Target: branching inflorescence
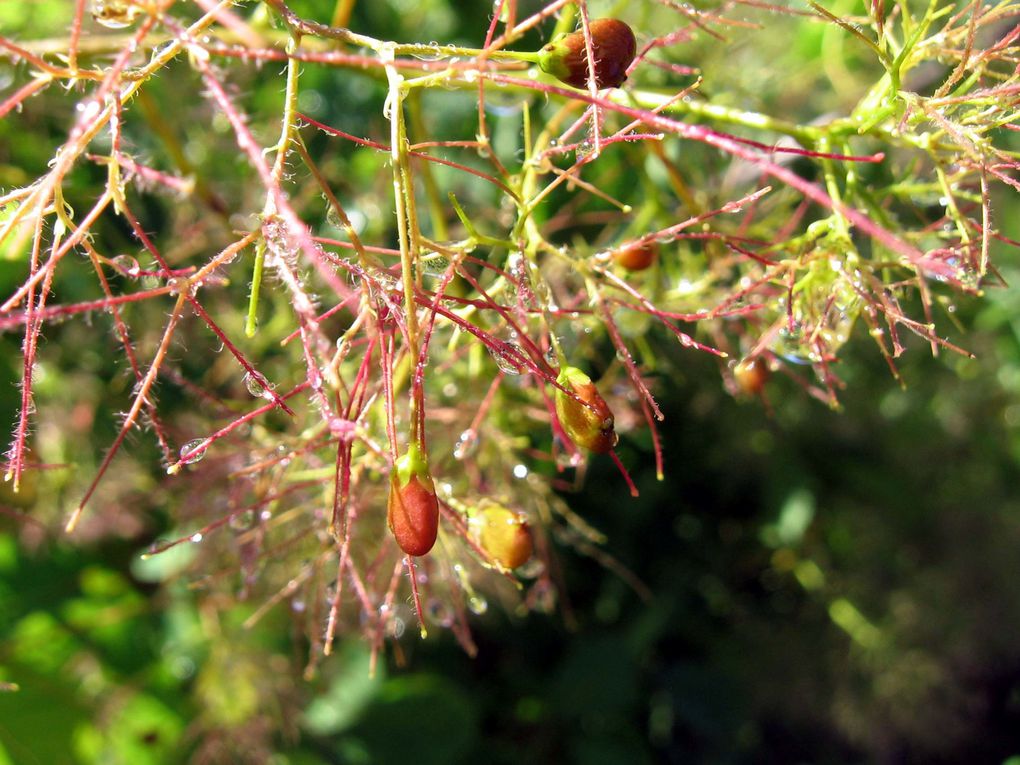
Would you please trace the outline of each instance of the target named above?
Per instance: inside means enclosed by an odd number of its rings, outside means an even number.
[[[342,632],[360,631],[377,649],[409,620],[450,628],[468,652],[474,651],[467,615],[495,596],[522,610],[554,608],[557,588],[552,532],[588,552],[604,541],[555,492],[583,472],[590,452],[609,453],[636,494],[614,447],[643,418],[661,478],[660,409],[651,391],[659,362],[645,334],[657,325],[687,353],[713,353],[733,393],[762,395],[769,373],[787,376],[829,406],[837,406],[839,352],[860,319],[894,374],[908,332],[939,349],[962,351],[941,335],[955,293],[976,293],[997,280],[992,254],[1009,244],[991,217],[992,189],[1018,190],[1016,152],[1008,149],[1018,128],[1017,7],[1009,2],[866,3],[865,15],[846,19],[815,3],[796,11],[746,0],[628,3],[622,22],[593,16],[596,7],[556,0],[525,17],[515,0],[497,0],[475,47],[384,40],[359,32],[352,3],[233,2],[154,0],[77,0],[64,39],[0,39],[1,66],[12,73],[0,113],[10,127],[58,111],[70,128],[39,176],[0,195],[0,255],[19,272],[0,308],[0,329],[22,339],[21,382],[4,477],[18,488],[36,474],[56,475],[67,531],[102,522],[106,506],[125,501],[126,440],[155,445],[176,496],[173,523],[187,532],[153,547],[151,556],[187,542],[236,553],[237,562],[207,585],[263,594],[251,622],[283,600],[302,605],[314,665]],[[820,33],[859,48],[863,84],[849,108],[803,121],[742,109],[708,95],[714,84],[685,53],[704,39],[725,47],[731,35],[764,34],[782,24],[786,34]],[[46,407],[35,408],[41,377],[52,346],[81,317],[91,317],[94,354],[119,356],[133,384],[113,406],[126,410],[100,463],[85,475]],[[112,421],[98,394],[83,395],[98,420]],[[271,105],[249,96],[273,92]]]

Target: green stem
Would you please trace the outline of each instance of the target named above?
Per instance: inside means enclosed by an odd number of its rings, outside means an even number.
[[[265,239],[260,237],[256,245],[255,257],[252,276],[248,311],[245,329],[246,336],[250,338],[256,334],[258,326],[257,310],[265,258],[266,244]]]
[[[404,123],[403,104],[405,93],[403,79],[392,65],[386,65],[386,72],[389,83],[388,106],[391,129],[391,155],[394,203],[397,221],[408,350],[407,358],[413,369],[418,359],[420,347],[419,329],[415,299],[415,261],[418,255],[419,241],[412,174],[409,161],[406,128]],[[411,427],[411,444],[419,444],[423,438],[420,428],[420,414],[422,391],[412,384],[410,417]]]
[[[288,150],[294,138],[296,127],[296,108],[298,91],[299,61],[291,55],[288,59],[283,118],[280,137],[276,145],[276,154],[272,171],[272,177],[277,183],[282,177]],[[266,245],[264,239],[260,239],[256,247],[255,260],[253,264],[252,283],[245,332],[248,337],[253,337],[257,331],[258,323],[257,317],[260,289],[264,267]],[[288,41],[287,53],[293,55],[300,43],[300,37],[296,34]],[[263,214],[265,218],[275,212],[272,196],[267,196]]]

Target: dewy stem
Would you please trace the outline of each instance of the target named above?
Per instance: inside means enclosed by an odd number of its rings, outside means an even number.
[[[849,226],[846,218],[841,211],[843,200],[838,181],[839,175],[836,171],[835,161],[827,158],[822,160],[823,175],[827,192],[836,204],[833,207],[833,217],[837,232],[843,239],[849,241]],[[832,142],[826,136],[818,144],[820,150],[828,153],[833,151]]]
[[[702,117],[726,124],[738,125],[760,130],[768,130],[790,136],[805,145],[816,142],[824,136],[827,131],[820,127],[804,125],[776,118],[769,115],[710,103],[692,96],[690,99],[673,101],[663,109],[663,113],[682,113]],[[645,90],[635,90],[629,93],[615,92],[606,95],[610,100],[626,105],[636,103],[640,108],[655,109],[672,100],[673,96],[661,94]]]
[[[404,87],[403,78],[389,62],[386,66],[389,89],[386,106],[391,127],[391,159],[393,179],[393,190],[401,263],[401,275],[409,362],[417,365],[420,343],[415,298],[415,274],[414,263],[417,256],[418,234],[412,182],[403,112]],[[412,384],[411,408],[411,443],[418,443],[422,436],[420,429],[420,391]]]
[[[266,4],[281,14],[292,31],[307,35],[336,40],[367,48],[381,54],[385,53],[389,55],[466,56],[472,57],[482,55],[489,58],[497,58],[517,60],[529,62],[537,62],[538,52],[522,52],[498,50],[486,50],[450,45],[438,45],[415,43],[394,43],[355,33],[347,29],[304,20],[294,13],[283,0],[263,0]]]
[[[299,61],[291,55],[296,51],[300,43],[300,35],[295,33],[288,42],[287,47],[288,58],[284,105],[280,138],[275,147],[276,153],[271,173],[274,180],[278,182],[282,176],[289,147],[294,138],[296,127],[296,110],[298,91]],[[266,245],[263,238],[257,244],[253,268],[248,313],[245,326],[245,332],[248,337],[253,337],[257,330],[257,312],[265,258]],[[268,194],[262,216],[267,217],[275,212],[272,196]]]

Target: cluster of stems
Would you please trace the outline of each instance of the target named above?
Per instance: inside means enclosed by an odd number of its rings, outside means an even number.
[[[866,3],[864,15],[846,19],[814,4],[804,12],[740,0],[699,7],[637,2],[625,10],[632,37],[612,47],[599,36],[621,24],[591,17],[587,3],[553,0],[527,16],[514,0],[498,0],[474,47],[381,39],[355,29],[352,2],[338,2],[330,19],[304,19],[284,1],[74,0],[65,32],[47,39],[0,39],[0,71],[10,70],[14,87],[0,97],[0,118],[15,126],[42,110],[63,110],[67,127],[38,176],[0,192],[0,257],[18,266],[19,279],[0,305],[0,330],[21,339],[20,398],[3,472],[16,491],[40,475],[67,531],[104,524],[105,508],[126,500],[138,464],[122,447],[141,428],[173,496],[172,533],[146,554],[200,541],[210,566],[231,549],[236,562],[208,584],[253,601],[252,624],[283,602],[300,603],[310,642],[310,672],[342,631],[362,633],[376,651],[411,622],[447,627],[473,653],[468,612],[482,613],[491,597],[513,610],[553,609],[559,588],[553,547],[566,543],[634,580],[603,548],[603,536],[571,510],[561,493],[581,480],[594,452],[615,459],[623,491],[637,492],[613,447],[635,429],[648,428],[655,471],[665,472],[652,379],[683,354],[710,353],[733,393],[763,396],[767,387],[838,406],[840,351],[861,325],[898,378],[897,360],[914,334],[932,349],[967,352],[944,337],[956,298],[997,283],[994,252],[1012,245],[992,220],[992,190],[1017,191],[1017,11],[1007,2]],[[800,33],[822,30],[866,60],[875,77],[842,111],[799,121],[733,106],[685,55],[702,39],[725,47],[734,35],[768,34],[777,26]],[[40,374],[75,320],[88,316],[102,356],[114,355],[132,383],[116,412],[100,408],[105,395],[82,393],[93,418],[115,427],[95,464],[71,434],[45,427],[61,417],[60,405],[40,394]],[[323,107],[334,74],[343,99],[363,90],[376,95],[372,112]],[[568,72],[543,44],[567,40],[575,71]],[[246,95],[268,80],[274,108]],[[608,69],[609,50],[622,50],[626,61]]]

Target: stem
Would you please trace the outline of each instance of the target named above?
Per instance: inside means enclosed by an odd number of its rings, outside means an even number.
[[[275,148],[276,154],[270,177],[278,184],[283,173],[289,147],[294,138],[296,127],[295,121],[299,71],[299,63],[294,57],[288,56],[287,73],[281,133]],[[256,334],[258,326],[257,312],[265,260],[266,242],[261,237],[256,247],[245,332],[249,338]],[[275,214],[275,204],[272,194],[268,194],[263,211],[263,219]],[[288,41],[287,50],[288,54],[294,53],[301,42],[296,34]]]

